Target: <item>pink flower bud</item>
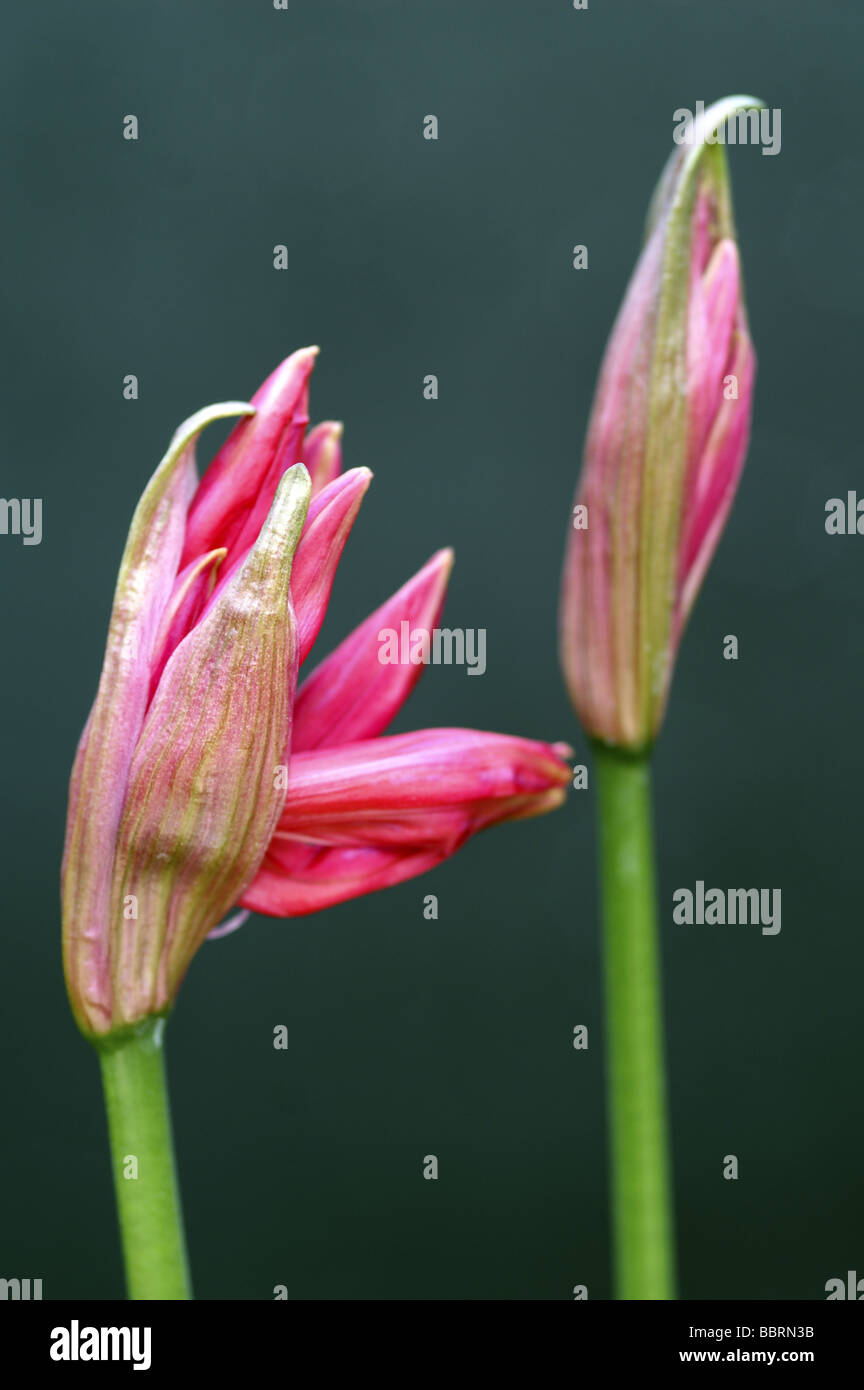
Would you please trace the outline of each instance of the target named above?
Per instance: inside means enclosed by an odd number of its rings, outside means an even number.
[[[644,245],[606,349],[595,394],[567,546],[560,607],[561,664],[572,701],[588,734],[602,742],[636,752],[650,745],[662,724],[679,640],[732,504],[747,450],[756,360],[748,329],[723,145],[703,143],[731,114],[760,104],[749,98],[730,98],[707,109],[695,131],[693,145],[671,156],[652,203]]]
[[[279,480],[257,537],[224,586],[207,597],[207,581],[227,554],[225,545],[207,553],[178,572],[186,531],[187,509],[196,487],[194,441],[209,421],[252,409],[231,403],[202,412],[182,426],[138,505],[121,565],[100,686],[73,768],[63,872],[64,961],[71,1002],[81,1028],[98,1036],[168,1009],[196,947],[254,877],[283,809],[285,793],[276,787],[275,769],[287,759],[299,652],[288,582],[309,499],[310,480],[302,463],[288,469]]]
[[[98,1038],[169,1010],[191,959],[205,937],[236,929],[251,910],[295,916],[393,884],[431,868],[484,826],[542,812],[560,804],[570,775],[563,746],[464,730],[432,730],[390,739],[377,738],[408,697],[422,667],[380,662],[380,629],[403,624],[428,632],[440,616],[453,555],[442,550],[311,673],[294,701],[297,671],[319,634],[342,551],[372,477],[367,468],[341,471],[341,426],[328,421],[306,434],[308,382],[317,349],[304,349],[281,363],[248,404],[214,406],[183,425],[138,505],[120,569],[101,682],[73,767],[63,871],[64,964],[72,1007],[83,1032]],[[198,483],[194,462],[194,441],[207,422],[232,414],[244,415]],[[217,926],[238,903],[243,910]]]

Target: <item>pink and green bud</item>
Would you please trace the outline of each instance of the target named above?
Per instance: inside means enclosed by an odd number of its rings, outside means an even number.
[[[761,105],[749,97],[721,100],[702,114],[691,144],[671,156],[652,201],[644,245],[606,349],[593,404],[567,546],[560,609],[560,649],[564,675],[574,706],[588,734],[607,744],[636,752],[650,746],[661,727],[680,638],[732,505],[748,446],[755,366],[744,301],[724,147],[704,140],[737,111]]]
[[[64,965],[73,1010],[84,1033],[99,1037],[169,1009],[192,955],[256,873],[283,810],[285,795],[275,771],[288,757],[299,650],[290,592],[291,567],[309,502],[310,478],[302,463],[288,468],[274,486],[259,532],[224,585],[213,586],[214,576],[231,553],[230,536],[180,569],[190,503],[197,489],[194,442],[207,422],[254,408],[233,403],[205,410],[182,426],[138,505],[121,563],[100,686],[73,768],[63,872]]]

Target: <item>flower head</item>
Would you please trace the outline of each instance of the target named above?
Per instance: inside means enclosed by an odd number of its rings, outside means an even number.
[[[636,752],[651,744],[663,720],[679,640],[731,507],[747,450],[756,360],[748,329],[723,145],[705,142],[731,114],[760,104],[749,98],[729,98],[703,112],[692,145],[673,154],[659,183],[649,214],[644,245],[606,349],[595,394],[565,560],[560,610],[560,659],[571,698],[587,733],[603,742]]]
[[[564,747],[455,728],[378,738],[406,699],[423,667],[380,663],[378,633],[383,626],[432,627],[441,612],[452,556],[442,551],[317,667],[296,692],[297,673],[319,634],[340,556],[372,476],[366,468],[341,472],[341,425],[327,421],[308,432],[307,388],[317,349],[304,349],[285,360],[247,404],[231,403],[204,410],[181,426],[137,507],[120,568],[100,685],[73,767],[62,878],[64,963],[72,1007],[83,1031],[98,1038],[169,1010],[194,952],[234,905],[280,916],[299,915],[403,880],[434,866],[486,825],[542,812],[561,802],[569,774]],[[195,469],[194,444],[208,422],[234,414],[243,416],[199,482]]]

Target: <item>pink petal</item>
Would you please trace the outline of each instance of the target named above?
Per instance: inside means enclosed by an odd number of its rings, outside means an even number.
[[[319,424],[307,433],[303,448],[303,461],[311,477],[313,498],[340,474],[342,463],[342,446],[343,426],[341,422],[326,421]]]
[[[571,752],[563,746],[462,729],[438,729],[369,740],[292,756],[286,807],[257,877],[241,899],[241,906],[273,915],[294,915],[371,891],[419,873],[454,853],[472,834],[495,823],[540,814],[560,804],[571,769],[561,760]]]
[[[408,622],[411,630],[433,630],[440,618],[453,559],[452,550],[441,550],[421,570],[357,628],[306,678],[298,692],[295,708],[294,747],[296,752],[363,739],[373,738],[384,730],[408,697],[424,668],[421,664],[381,664],[379,634],[385,628],[401,631],[400,623]]]
[[[287,871],[268,853],[256,878],[243,898],[249,909],[266,915],[291,918],[317,912],[341,902],[386,888],[426,872],[442,861],[443,854],[432,851],[408,853],[369,849],[331,849],[320,851],[299,867],[292,863]]]
[[[314,643],[324,618],[337,568],[345,544],[373,475],[367,468],[358,468],[341,475],[325,487],[311,503],[305,528],[294,561],[292,576],[292,596],[297,617],[301,664]]]
[[[746,457],[749,439],[756,365],[755,353],[746,326],[742,320],[734,346],[734,356],[727,365],[728,374],[738,378],[738,398],[722,401],[698,465],[691,488],[681,539],[679,584],[678,629],[686,622],[728,517]]]
[[[252,546],[268,512],[280,478],[288,468],[300,460],[302,442],[308,419],[307,403],[308,383],[318,350],[313,347],[299,350],[286,359],[266,380],[251,400],[257,414],[238,424],[211,463],[199,485],[189,513],[186,541],[181,562],[183,567],[203,553],[224,546],[230,552],[219,579],[222,584]]]
[[[723,379],[728,367],[731,345],[740,302],[740,274],[737,247],[731,239],[724,239],[717,244],[705,272],[692,283],[688,321],[688,456],[691,469],[698,461],[722,402]]]
[[[220,564],[227,552],[223,549],[216,549],[190,563],[179,575],[161,620],[159,632],[154,642],[151,669],[150,693],[152,697],[167,660],[181,640],[192,628],[202,612],[208,593]]]

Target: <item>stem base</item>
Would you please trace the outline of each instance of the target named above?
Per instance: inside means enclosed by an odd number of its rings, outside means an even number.
[[[617,1298],[625,1300],[664,1300],[676,1298],[670,1190],[660,967],[656,914],[651,813],[650,766],[647,755],[633,758],[599,746],[595,748],[599,795],[600,852],[604,937],[608,1095],[612,1161],[612,1194]]]
[[[164,1064],[163,1041],[165,1019],[150,1019],[121,1035],[97,1044],[107,1111],[113,1175],[122,1240],[129,1298],[133,1300],[185,1300],[191,1297],[179,1197],[175,1169]]]

